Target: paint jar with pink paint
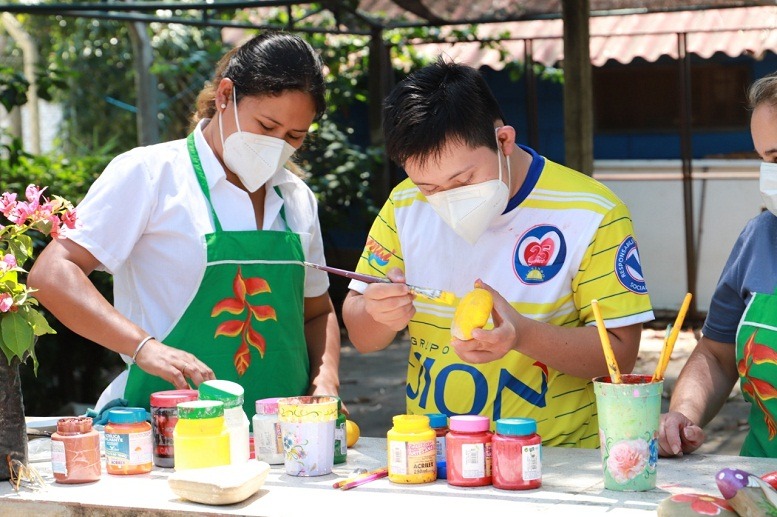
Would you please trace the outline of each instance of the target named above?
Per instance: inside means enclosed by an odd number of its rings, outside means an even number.
[[[593,379],[598,415],[604,483],[606,489],[621,491],[644,491],[654,489],[656,485],[658,450],[658,431],[663,381],[651,382],[651,375],[623,374],[621,383],[614,384],[608,376]]]
[[[337,398],[330,396],[298,396],[278,399],[278,418],[280,423],[284,453],[284,462],[286,474],[294,476],[321,476],[332,472],[334,460],[334,437],[337,414]]]

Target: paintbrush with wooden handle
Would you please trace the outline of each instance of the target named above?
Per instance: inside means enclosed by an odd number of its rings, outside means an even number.
[[[337,268],[307,262],[303,262],[305,266],[323,271],[340,276],[368,283],[391,283],[391,280],[385,277],[380,277],[363,274]],[[455,298],[453,293],[441,290],[416,286],[407,284],[411,292],[419,296],[438,301],[450,305],[454,302]]]

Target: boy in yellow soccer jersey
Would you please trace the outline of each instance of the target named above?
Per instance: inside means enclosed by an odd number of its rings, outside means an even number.
[[[482,414],[491,418],[526,417],[536,418],[545,445],[595,447],[600,443],[591,378],[608,374],[590,303],[597,298],[620,369],[629,373],[637,357],[642,323],[653,318],[628,208],[608,189],[591,178],[547,160],[528,147],[517,145],[515,128],[508,126],[492,93],[476,69],[441,61],[413,73],[389,94],[384,107],[384,130],[388,157],[404,168],[409,177],[395,188],[373,224],[357,271],[387,277],[394,283],[351,283],[342,314],[352,342],[361,352],[379,351],[391,343],[398,332],[409,326],[410,348],[406,390],[408,413]],[[493,330],[475,330],[471,341],[452,339],[450,329],[455,307],[411,295],[405,282],[450,291],[460,299],[480,280],[494,294]]]

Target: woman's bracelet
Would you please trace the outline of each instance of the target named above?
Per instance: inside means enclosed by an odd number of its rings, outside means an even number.
[[[136,363],[136,359],[138,355],[142,349],[146,344],[148,342],[151,340],[156,339],[152,336],[147,336],[147,337],[140,341],[140,342],[137,346],[133,355],[131,359],[132,363],[130,364],[134,364]]]

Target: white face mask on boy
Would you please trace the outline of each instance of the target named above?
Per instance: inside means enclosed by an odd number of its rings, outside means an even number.
[[[502,153],[497,137],[498,179],[490,180],[475,184],[467,185],[433,194],[427,196],[427,200],[435,211],[456,233],[470,244],[475,244],[490,225],[492,221],[504,211],[509,200],[511,176],[510,160],[505,157],[507,163],[508,179],[507,186],[502,180]]]
[[[236,89],[233,85],[233,101],[234,113],[237,131],[228,136],[226,141],[223,136],[223,126],[221,122],[221,112],[219,112],[219,128],[223,151],[223,159],[227,167],[236,174],[249,192],[254,192],[267,182],[288,160],[296,150],[296,149],[284,140],[269,136],[241,131],[238,117],[236,95]]]

